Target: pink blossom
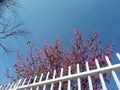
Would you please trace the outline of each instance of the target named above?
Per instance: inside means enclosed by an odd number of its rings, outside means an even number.
[[[22,57],[18,52],[17,55],[18,60],[22,61],[24,59]]]

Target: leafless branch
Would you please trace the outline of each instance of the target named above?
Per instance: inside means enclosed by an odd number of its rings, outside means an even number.
[[[5,40],[12,37],[15,39],[18,39],[16,38],[21,36],[24,37],[28,35],[29,33],[30,35],[30,32],[26,30],[21,28],[22,25],[23,27],[23,23],[20,23],[16,22],[16,16],[15,18],[16,12],[18,10],[16,10],[19,5],[17,2],[19,1],[15,0],[0,0],[0,46],[4,51],[8,53],[8,52],[12,52],[11,51],[8,47],[9,46],[6,46],[3,42],[7,41]],[[13,18],[12,16],[12,19],[8,18],[9,17],[3,14],[5,13],[3,13],[6,9],[6,13],[7,12],[11,14],[12,14]]]
[[[0,42],[0,47],[7,53],[9,53],[13,51],[7,47],[1,43]]]
[[[32,34],[28,31],[20,28],[23,24],[23,23],[16,24],[15,26],[11,26],[7,23],[8,24],[2,25],[4,26],[2,31],[1,29],[0,36],[0,40],[1,40],[4,41],[6,41],[7,38],[11,38],[12,37],[16,39],[16,38],[21,36],[22,37],[27,37],[25,36]],[[0,46],[4,51],[8,53],[12,51],[13,50],[11,50],[3,44],[2,43],[1,41],[0,42]]]
[[[0,0],[0,5],[2,9],[5,8],[8,10],[9,10],[14,14],[16,14],[16,7],[18,7],[19,6],[16,0]]]

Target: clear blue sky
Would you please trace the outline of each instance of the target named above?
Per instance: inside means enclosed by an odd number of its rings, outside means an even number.
[[[29,40],[37,40],[38,46],[39,44],[41,48],[44,40],[51,42],[54,40],[57,35],[62,35],[62,39],[64,40],[64,47],[66,47],[70,45],[72,37],[73,37],[73,29],[77,29],[81,30],[83,36],[86,37],[92,34],[96,31],[98,31],[100,35],[100,37],[104,43],[112,43],[114,40],[115,46],[115,52],[120,52],[120,1],[118,0],[19,0],[22,8],[20,9],[19,10],[19,18],[25,23],[24,28],[28,29],[31,32],[35,34],[28,39],[21,39],[17,42],[12,40],[8,40],[9,46],[19,51],[24,54],[26,54],[26,41]],[[1,51],[0,62],[0,78],[2,83],[5,83],[9,81],[4,76],[4,75],[6,68],[11,68],[11,71],[13,71],[13,66],[12,68],[13,63],[17,61],[16,57],[16,53],[6,54]]]

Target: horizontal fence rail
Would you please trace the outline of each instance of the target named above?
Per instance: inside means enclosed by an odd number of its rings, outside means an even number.
[[[57,90],[54,88],[57,83],[57,89],[58,90],[64,90],[66,89],[62,89],[63,82],[67,82],[67,88],[66,90],[75,90],[71,88],[71,84],[72,80],[76,80],[77,89],[75,89],[76,90],[84,90],[82,89],[81,88],[81,79],[83,78],[87,78],[88,80],[89,90],[94,90],[93,87],[92,76],[97,75],[98,75],[101,83],[101,89],[97,89],[100,90],[108,90],[108,88],[105,82],[105,80],[103,74],[106,73],[111,73],[112,76],[116,85],[117,89],[120,90],[120,79],[119,81],[120,75],[118,78],[118,76],[115,71],[116,71],[120,70],[120,54],[118,53],[116,53],[116,55],[118,59],[119,60],[117,64],[112,65],[108,57],[106,55],[105,57],[106,63],[107,61],[107,66],[103,67],[100,67],[100,65],[98,59],[95,59],[95,63],[97,68],[92,70],[90,70],[88,61],[86,61],[86,71],[82,72],[80,72],[80,66],[78,63],[76,66],[76,73],[72,74],[71,72],[72,72],[71,66],[68,67],[68,75],[64,76],[63,73],[64,75],[64,70],[65,69],[61,68],[60,77],[56,77],[56,75],[57,71],[55,70],[54,69],[53,76],[52,78],[49,78],[50,72],[48,72],[45,78],[45,80],[42,80],[42,79],[44,75],[42,73],[40,77],[36,76],[35,76],[33,80],[32,77],[28,79],[20,79],[16,82],[12,82],[8,84],[4,85],[2,85],[0,86],[0,90]],[[49,86],[49,89],[46,87]],[[39,81],[38,79],[39,77]],[[32,79],[32,83],[31,81]]]

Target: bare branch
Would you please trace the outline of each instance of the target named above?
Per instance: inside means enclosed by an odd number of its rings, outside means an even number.
[[[0,47],[7,53],[13,52],[13,51],[1,43],[0,42]]]
[[[16,0],[0,0],[0,5],[2,9],[5,8],[8,10],[9,10],[15,14],[16,14],[16,9],[14,8],[19,6]]]
[[[0,35],[0,40],[1,40],[4,41],[6,41],[7,38],[9,38],[13,37],[15,40],[17,37],[21,37],[19,36],[24,37],[29,35],[32,34],[28,31],[20,28],[21,27],[23,23],[17,24],[14,26],[10,26],[10,24],[6,23],[8,24],[3,25],[3,30],[1,30]],[[1,41],[0,42],[0,46],[4,51],[8,53],[11,52],[13,51],[11,50],[6,46],[4,44],[3,45]]]
[[[7,41],[5,40],[7,39],[13,37],[11,38],[18,39],[16,38],[21,36],[24,37],[29,34],[30,34],[30,32],[24,29],[21,29],[21,27],[23,24],[24,23],[19,23],[15,20],[17,20],[15,16],[17,13],[16,14],[17,9],[19,6],[19,4],[17,2],[19,1],[15,0],[0,0],[0,46],[4,51],[8,53],[8,52],[12,52],[11,51],[8,47],[9,46],[6,46],[3,42]],[[4,11],[5,11],[12,15],[12,16],[10,19],[8,16],[4,15]]]

